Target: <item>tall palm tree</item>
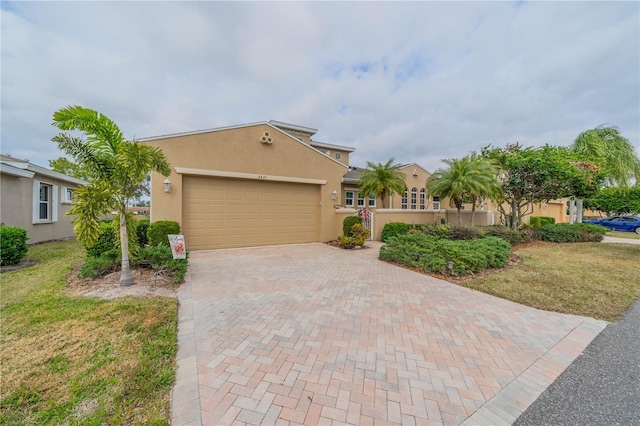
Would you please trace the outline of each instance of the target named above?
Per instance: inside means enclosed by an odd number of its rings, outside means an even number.
[[[624,187],[628,186],[633,178],[640,176],[640,160],[637,155],[633,145],[625,138],[620,133],[619,129],[615,126],[601,125],[597,127],[581,133],[574,141],[571,147],[576,152],[585,156],[602,167],[607,180],[611,184]]]
[[[443,197],[449,197],[451,205],[457,209],[458,224],[461,224],[461,210],[465,200],[470,200],[474,205],[477,200],[484,197],[496,198],[501,189],[497,176],[497,172],[493,165],[487,160],[471,154],[460,159],[453,159],[443,160],[449,166],[444,169],[439,169],[428,178],[426,182],[427,191],[431,194]]]
[[[70,156],[89,173],[91,178],[88,184],[77,189],[75,193],[75,203],[68,214],[77,215],[72,221],[78,239],[88,246],[95,244],[99,235],[100,219],[113,211],[117,211],[119,218],[119,235],[122,258],[120,286],[128,286],[134,284],[129,262],[130,241],[135,233],[133,218],[127,211],[128,202],[135,196],[139,184],[143,182],[148,172],[152,170],[168,176],[172,170],[163,152],[157,148],[126,140],[117,125],[107,117],[96,111],[79,106],[70,106],[56,111],[53,116],[53,125],[63,131],[79,131],[84,134],[80,137],[73,136],[67,133],[61,133],[52,139],[64,153]]]
[[[367,162],[367,167],[363,171],[360,179],[358,185],[361,192],[367,195],[372,195],[376,197],[380,197],[382,204],[382,208],[386,208],[385,199],[387,195],[391,196],[395,193],[400,193],[404,191],[406,187],[405,178],[404,174],[399,169],[401,164],[393,164],[394,160],[392,157],[384,164],[379,163]]]

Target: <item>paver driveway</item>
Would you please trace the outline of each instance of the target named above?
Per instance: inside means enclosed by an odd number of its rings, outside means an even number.
[[[190,258],[190,276],[180,290],[179,339],[177,381],[172,394],[172,424],[311,424],[507,424],[513,422],[578,355],[607,324],[603,321],[533,309],[400,268],[377,260],[379,244],[370,242],[368,249],[349,252],[322,244],[313,244],[194,252]]]

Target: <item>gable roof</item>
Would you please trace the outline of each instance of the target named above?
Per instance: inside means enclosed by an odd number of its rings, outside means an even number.
[[[279,132],[300,144],[312,150],[330,160],[348,169],[348,166],[326,154],[314,146],[307,144],[296,137],[290,134],[281,128],[271,123],[281,123],[273,121],[268,122],[264,121],[239,125],[229,126],[202,130],[154,136],[135,139],[139,142],[147,142],[156,140],[180,137],[208,133],[230,130],[257,126],[261,125],[265,125]],[[310,130],[316,130],[309,128],[282,123],[281,124],[289,126],[293,130],[302,131],[293,127]],[[341,147],[345,149],[349,147]]]
[[[73,183],[77,185],[85,185],[87,182],[46,168],[29,163],[28,161],[3,155],[0,158],[0,171],[3,173],[15,176],[22,177],[33,178],[36,173],[47,177]]]

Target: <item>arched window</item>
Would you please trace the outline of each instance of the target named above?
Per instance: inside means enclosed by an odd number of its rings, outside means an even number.
[[[417,188],[413,187],[411,191],[411,209],[413,209],[413,210],[417,209]]]
[[[403,196],[402,194],[401,203],[401,209],[407,209],[408,193],[408,189],[405,189]]]
[[[420,210],[425,210],[426,190],[425,188],[421,188],[420,193]]]

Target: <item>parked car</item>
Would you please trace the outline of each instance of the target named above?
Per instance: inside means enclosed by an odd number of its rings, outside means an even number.
[[[632,216],[621,215],[617,216],[612,216],[601,219],[593,220],[586,220],[582,222],[600,225],[608,228],[613,231],[624,232],[634,232],[640,235],[640,216]]]

